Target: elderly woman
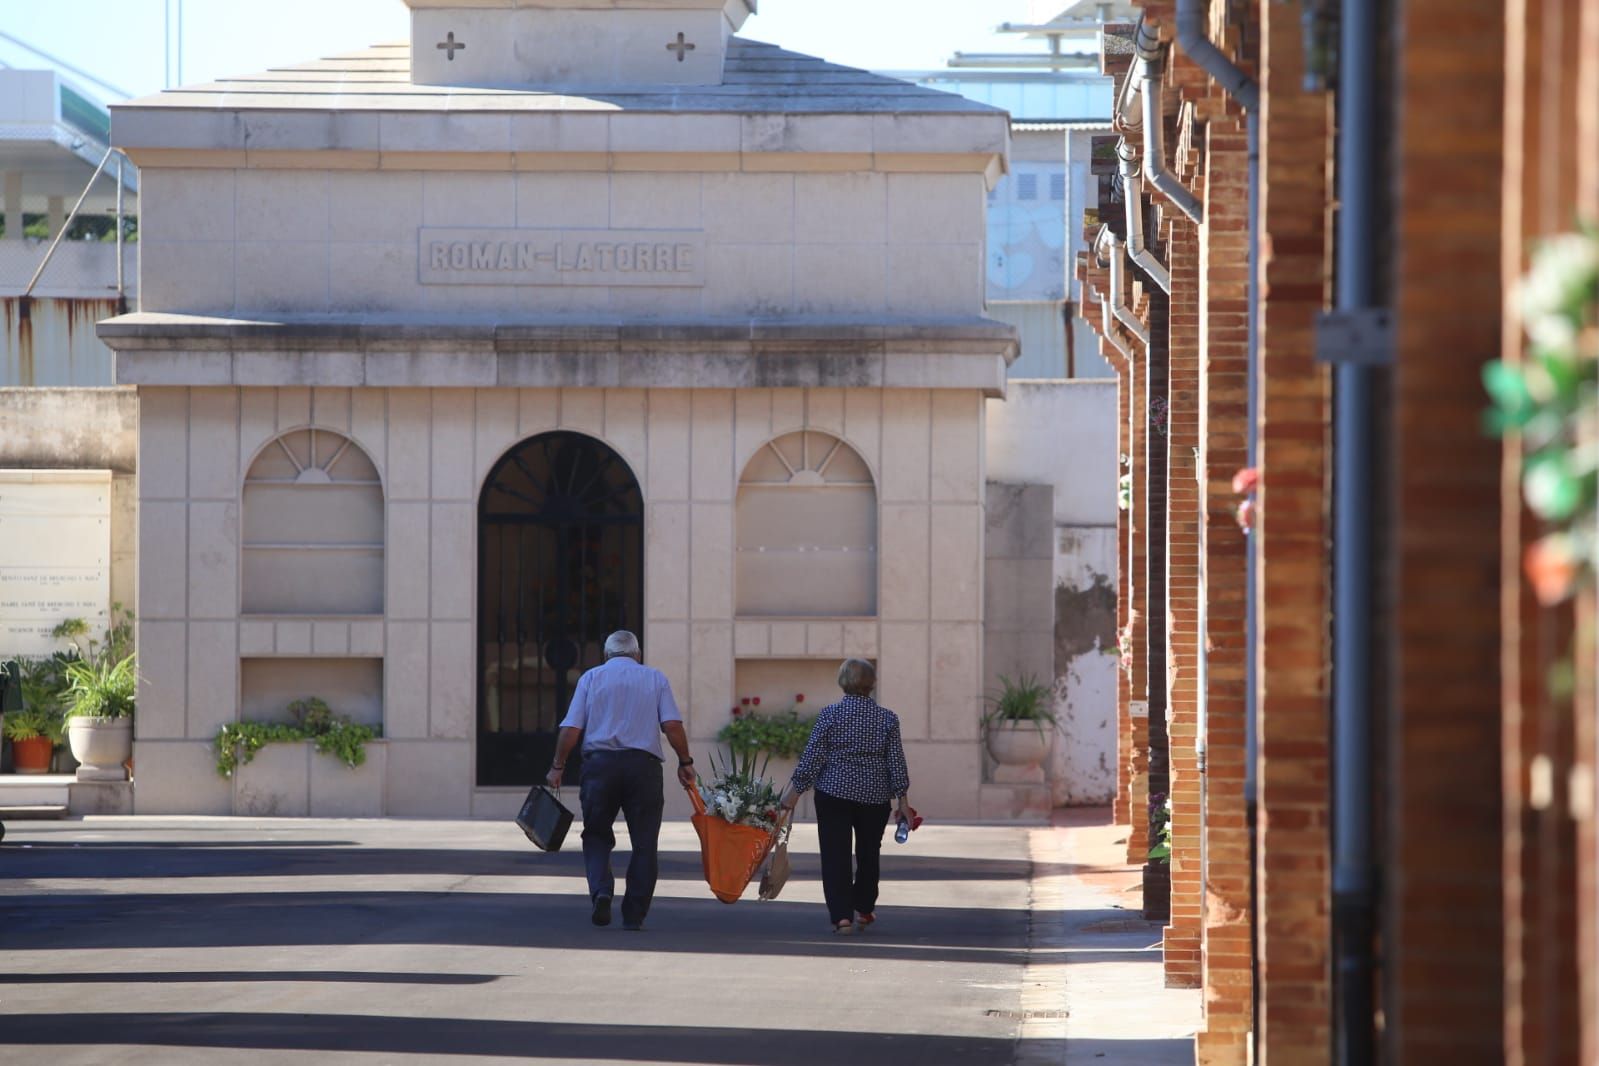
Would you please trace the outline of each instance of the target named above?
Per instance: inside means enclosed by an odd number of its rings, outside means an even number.
[[[875,667],[861,659],[848,659],[841,667],[837,678],[845,697],[821,711],[782,802],[790,811],[805,791],[814,787],[825,901],[835,933],[847,936],[873,923],[879,888],[881,842],[890,816],[891,801],[896,801],[901,815],[907,817],[909,779],[898,717],[871,698],[876,684]]]

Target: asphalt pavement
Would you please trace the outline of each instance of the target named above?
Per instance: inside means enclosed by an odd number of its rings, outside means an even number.
[[[813,827],[795,828],[794,875],[779,901],[721,904],[704,884],[692,827],[675,821],[663,829],[661,883],[644,932],[591,926],[576,826],[562,854],[540,854],[510,824],[477,822],[103,818],[57,823],[12,822],[0,853],[0,1058],[6,1064],[477,1063],[497,1059],[535,1063],[1002,1066],[1054,1049],[1025,1045],[1023,999],[1029,956],[1029,829],[927,825],[905,846],[886,841],[878,924],[853,939],[831,935],[821,900]],[[618,878],[626,858],[626,834],[618,824]]]

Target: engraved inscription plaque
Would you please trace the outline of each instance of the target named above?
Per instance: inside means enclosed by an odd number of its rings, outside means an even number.
[[[50,629],[66,619],[81,618],[89,623],[89,632],[97,637],[108,625],[110,593],[110,516],[111,474],[105,471],[0,471],[0,648],[10,655],[39,656],[58,650],[61,643],[50,636]]]
[[[589,286],[653,286],[704,287],[705,283],[705,239],[702,231],[667,230],[477,229],[420,228],[419,232],[420,281],[424,284],[454,285]]]

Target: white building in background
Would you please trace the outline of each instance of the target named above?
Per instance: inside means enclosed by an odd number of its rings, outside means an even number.
[[[1106,23],[1135,17],[1131,3],[1081,0],[1062,9],[1060,0],[1038,0],[1030,5],[1031,20],[1025,24],[1004,23],[998,29],[1017,38],[1016,50],[997,53],[957,52],[946,70],[898,74],[923,86],[954,92],[1012,114],[1012,167],[990,193],[986,273],[990,315],[1018,327],[1023,352],[1010,370],[1011,378],[1090,379],[1114,377],[1109,365],[1099,356],[1095,335],[1072,311],[1081,293],[1070,266],[1086,247],[1081,229],[1066,224],[1097,198],[1092,156],[1093,137],[1110,135],[1114,81],[1098,72],[1099,29]]]
[[[0,69],[0,199],[5,227],[0,236],[0,307],[3,311],[3,346],[0,350],[0,386],[109,386],[113,383],[111,352],[95,337],[95,322],[118,313],[138,293],[134,248],[109,239],[63,239],[40,274],[51,245],[109,149],[110,113],[67,78],[51,69]],[[119,159],[114,154],[80,208],[79,218],[99,220],[96,228],[110,235],[118,208]],[[136,214],[137,179],[133,166],[121,166],[122,208],[126,215]]]

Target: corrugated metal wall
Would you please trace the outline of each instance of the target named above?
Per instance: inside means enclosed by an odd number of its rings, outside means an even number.
[[[1069,374],[1066,324],[1063,304],[1059,302],[996,302],[988,303],[988,316],[1016,327],[1020,333],[1021,353],[1007,374],[1012,379],[1112,378],[1115,374],[1098,353],[1097,339],[1091,329],[1077,319],[1071,321],[1075,342]]]
[[[22,297],[0,297],[4,328],[3,350],[0,354],[0,386],[109,386],[113,384],[113,355],[96,336],[95,323],[118,314],[116,299],[72,299],[32,298],[24,309]]]

